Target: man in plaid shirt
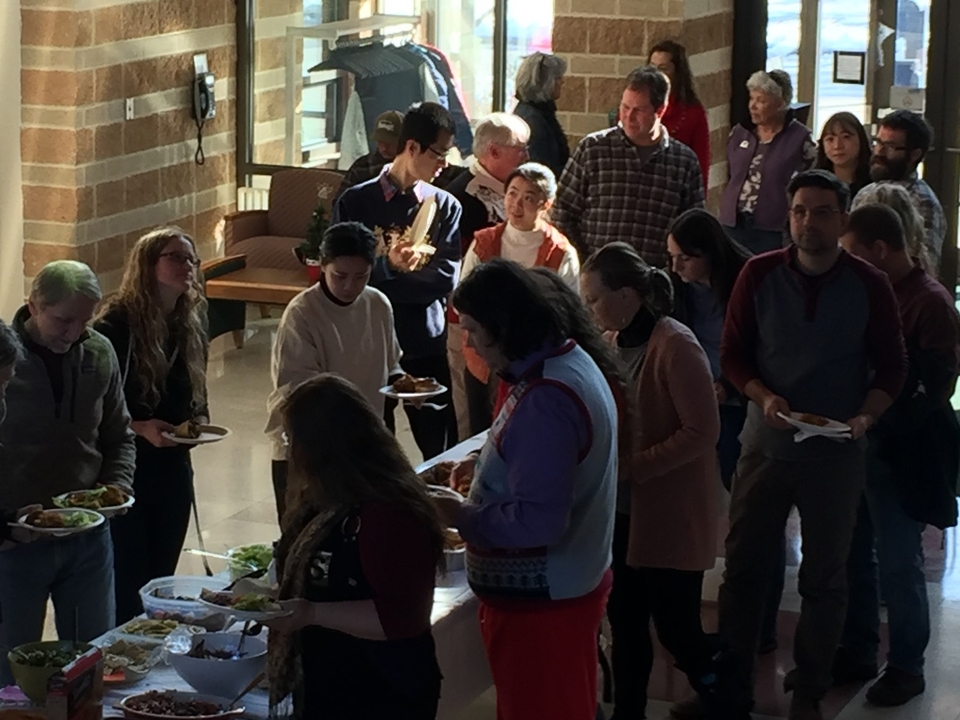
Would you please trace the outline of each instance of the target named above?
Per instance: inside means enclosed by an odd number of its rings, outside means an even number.
[[[562,174],[550,221],[578,246],[582,258],[613,241],[624,241],[633,246],[647,263],[664,268],[668,262],[666,239],[671,222],[686,210],[704,206],[703,178],[696,155],[689,147],[669,137],[660,120],[667,107],[670,87],[668,78],[654,66],[632,70],[627,79],[619,111],[619,123],[616,127],[591,134],[582,139]]]

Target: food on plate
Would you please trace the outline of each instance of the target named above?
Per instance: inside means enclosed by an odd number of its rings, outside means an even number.
[[[824,427],[828,425],[830,421],[822,416],[810,413],[800,413],[797,419],[802,422],[820,427]]]
[[[170,619],[136,619],[129,622],[120,628],[120,632],[129,635],[135,635],[155,639],[164,639],[182,625],[178,622]]]
[[[459,551],[465,547],[465,542],[462,538],[457,530],[450,528],[444,529],[445,541],[445,549],[451,551]]]
[[[259,612],[263,613],[278,612],[282,610],[281,606],[269,596],[261,593],[249,593],[237,595],[227,592],[217,592],[204,589],[201,593],[201,599],[212,604],[244,612]]]
[[[153,715],[162,715],[180,717],[194,717],[214,715],[224,712],[224,709],[213,703],[196,700],[177,700],[169,693],[157,691],[150,691],[138,696],[131,697],[124,703],[124,707],[135,711]]]
[[[271,545],[261,544],[259,545],[249,545],[234,549],[230,553],[231,561],[230,565],[231,569],[242,572],[246,572],[254,570],[267,570],[273,559],[273,548]]]
[[[136,643],[123,640],[117,640],[110,645],[102,649],[104,661],[104,675],[109,676],[122,672],[126,667],[136,672],[145,673],[151,668],[152,651]]]
[[[442,461],[433,465],[419,473],[419,477],[428,485],[435,485],[447,487],[449,483],[450,476],[457,463],[450,461]]]
[[[62,508],[81,508],[93,510],[98,510],[120,506],[127,502],[129,496],[119,488],[115,486],[100,486],[92,489],[73,492],[54,499],[54,504]]]
[[[436,391],[440,387],[435,378],[418,378],[405,373],[392,384],[393,391],[397,393],[428,393]]]
[[[176,437],[186,439],[198,439],[201,435],[202,431],[200,423],[192,419],[184,422],[179,425],[174,429],[173,433]]]
[[[197,643],[187,654],[188,657],[199,659],[236,660],[245,656],[245,653],[238,652],[239,648],[231,649],[207,649],[205,646],[205,641],[201,639]]]
[[[58,648],[44,648],[42,649],[20,650],[13,651],[13,661],[21,665],[38,668],[63,668],[71,663],[83,654],[84,650],[79,648],[70,649]]]
[[[45,529],[56,529],[79,528],[91,525],[97,520],[97,516],[81,511],[67,512],[42,510],[30,513],[25,517],[26,524],[36,528]]]

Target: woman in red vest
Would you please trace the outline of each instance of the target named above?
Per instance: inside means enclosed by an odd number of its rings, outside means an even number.
[[[505,185],[505,200],[506,222],[478,231],[463,260],[461,275],[461,282],[479,265],[497,256],[513,261],[527,268],[546,267],[554,271],[572,288],[578,289],[579,260],[575,247],[559,231],[547,222],[546,215],[556,195],[557,184],[554,174],[546,166],[532,162],[521,165],[508,176]],[[471,436],[488,429],[492,423],[494,395],[497,385],[496,379],[491,383],[489,368],[469,346],[464,335],[464,353],[466,364],[465,380]]]

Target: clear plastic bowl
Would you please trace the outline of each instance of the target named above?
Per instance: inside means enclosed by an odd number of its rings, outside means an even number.
[[[226,627],[231,619],[230,614],[215,611],[198,601],[202,589],[217,591],[222,590],[229,584],[229,580],[222,578],[198,576],[170,576],[151,581],[140,590],[140,595],[146,616],[152,619],[172,619],[184,624],[200,627],[210,632],[216,632]]]

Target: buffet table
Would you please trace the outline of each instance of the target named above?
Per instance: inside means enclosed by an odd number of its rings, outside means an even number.
[[[435,591],[432,618],[433,631],[439,664],[444,677],[437,720],[454,720],[465,707],[469,705],[492,685],[492,681],[480,633],[478,618],[478,600],[467,585],[465,571],[450,573],[439,581]],[[161,663],[141,682],[121,688],[107,688],[104,699],[105,717],[119,717],[119,711],[113,710],[113,706],[126,696],[150,690],[192,690],[172,668]],[[419,472],[438,462],[450,460],[459,460],[482,445],[487,435],[483,433],[456,446],[442,455],[418,467]],[[268,696],[266,690],[258,688],[247,695],[242,702],[247,711],[244,716],[260,720],[268,717]]]

